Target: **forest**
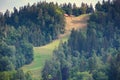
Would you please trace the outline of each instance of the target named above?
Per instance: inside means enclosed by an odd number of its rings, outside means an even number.
[[[46,62],[42,72],[42,76],[43,80],[120,80],[120,35],[120,22],[119,24],[120,18],[120,2],[119,0],[118,0],[111,1],[103,1],[102,4],[99,2],[95,5],[96,11],[90,15],[90,19],[89,19],[87,28],[81,29],[78,31],[77,31],[73,29],[69,38],[67,42],[63,43],[61,41],[61,43],[58,48],[59,49],[54,50],[53,57],[51,60],[47,61]]]
[[[75,15],[73,16],[78,16],[84,14],[89,14],[89,18],[87,27],[84,28],[79,30],[72,30],[70,36],[66,42],[61,41],[58,47],[53,52],[52,58],[51,59],[46,61],[44,66],[40,75],[41,75],[42,79],[39,80],[120,80],[120,21],[120,2],[119,0],[115,0],[111,1],[110,0],[106,1],[103,0],[102,3],[98,2],[95,6],[95,10],[92,4],[88,5],[89,4],[82,3],[80,7],[77,7],[76,4],[67,3],[61,4],[50,2],[51,3],[43,2],[39,2],[35,4],[31,5],[29,4],[19,8],[18,10],[15,6],[12,13],[8,10],[7,9],[5,13],[0,12],[0,80],[34,80],[31,75],[29,71],[25,73],[21,68],[22,67],[31,63],[34,59],[34,54],[33,47],[36,47],[45,45],[59,38],[59,35],[65,33],[65,23],[66,25],[64,14],[67,14],[68,16]]]

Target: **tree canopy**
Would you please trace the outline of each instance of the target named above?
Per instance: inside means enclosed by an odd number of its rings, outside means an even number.
[[[120,78],[120,64],[119,66],[120,60],[120,53],[119,55],[120,49],[120,26],[119,24],[120,10],[118,10],[120,7],[119,0],[116,0],[112,1],[103,1],[102,5],[99,1],[96,5],[96,11],[92,14],[90,15],[90,19],[89,19],[87,28],[82,29],[77,31],[73,29],[71,32],[71,34],[67,42],[63,43],[61,43],[59,47],[54,51],[53,56],[53,57],[50,62],[48,61],[45,62],[47,63],[44,67],[42,72],[42,76],[43,80],[119,80]],[[52,67],[48,71],[47,67]],[[47,74],[45,73],[46,71],[47,73]],[[49,77],[50,75],[50,79]]]

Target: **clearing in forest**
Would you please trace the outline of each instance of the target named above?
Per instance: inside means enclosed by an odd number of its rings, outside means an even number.
[[[67,35],[70,35],[71,30],[73,29],[78,30],[87,26],[87,21],[89,18],[89,14],[84,14],[76,17],[72,15],[70,16],[65,16],[65,22],[66,20],[65,29],[65,33],[60,35],[59,34],[59,38],[61,38]]]
[[[30,71],[33,77],[37,80],[41,79],[40,78],[40,74],[42,73],[40,73],[44,65],[46,60],[49,60],[52,56],[53,50],[58,47],[61,40],[64,42],[67,41],[71,31],[74,27],[75,30],[79,30],[79,29],[87,26],[87,20],[89,19],[89,15],[88,14],[84,14],[82,15],[77,17],[73,16],[66,16],[65,19],[66,23],[65,28],[65,33],[60,35],[59,34],[59,39],[55,40],[48,44],[44,46],[38,47],[34,47],[34,59],[32,63],[28,65],[23,66],[22,68],[24,71],[25,72]]]

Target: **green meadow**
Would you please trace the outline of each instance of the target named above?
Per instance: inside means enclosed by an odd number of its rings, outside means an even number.
[[[60,37],[59,39],[55,40],[48,44],[40,47],[34,47],[34,59],[32,63],[28,65],[23,66],[22,68],[24,72],[28,72],[27,71],[31,72],[31,73],[34,79],[35,77],[35,80],[37,80],[41,79],[41,73],[43,66],[44,68],[45,61],[50,59],[51,57],[52,59],[53,50],[57,48],[59,45],[59,44],[61,41],[64,42],[68,40],[70,33],[70,31],[67,32]],[[82,14],[84,15],[78,16],[79,17],[74,19],[77,20],[84,20],[86,18],[88,18],[86,17],[90,15],[89,14],[85,15],[87,14]],[[66,20],[69,21],[69,18]],[[76,26],[75,23],[74,26]],[[80,25],[83,23],[79,24]]]
[[[27,71],[31,72],[32,75],[35,79],[36,80],[40,79],[41,75],[40,77],[41,73],[41,71],[45,63],[45,61],[51,59],[49,58],[53,58],[52,57],[53,50],[59,46],[60,41],[64,42],[67,41],[67,40],[69,36],[68,35],[60,39],[55,40],[48,44],[44,46],[38,47],[34,47],[34,60],[31,64],[23,66],[22,68],[24,72],[29,72]]]

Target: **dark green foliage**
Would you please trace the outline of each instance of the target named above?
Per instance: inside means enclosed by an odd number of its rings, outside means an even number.
[[[26,64],[30,64],[33,60],[33,46],[31,45],[38,46],[44,45],[46,44],[57,38],[60,33],[64,33],[64,28],[65,24],[64,17],[64,13],[63,11],[57,4],[44,2],[39,2],[39,3],[31,5],[29,4],[26,6],[20,7],[18,11],[18,9],[14,7],[13,11],[11,14],[8,9],[4,14],[0,13],[0,72],[1,72],[0,76],[4,76],[0,78],[0,80],[32,80],[31,76],[29,73],[25,74],[24,73],[22,70],[17,70],[20,68],[24,65]],[[11,73],[10,73],[6,71],[11,71],[15,70],[15,72]]]
[[[76,5],[68,4],[63,4],[61,7],[56,4],[52,3],[40,2],[36,4],[32,5],[28,4],[28,5],[20,8],[19,10],[15,8],[13,13],[11,13],[7,10],[4,14],[0,13],[0,80],[32,80],[31,75],[29,72],[25,74],[22,70],[18,69],[21,67],[26,64],[32,63],[33,59],[33,49],[32,44],[35,46],[40,46],[46,44],[51,41],[57,38],[60,33],[64,33],[64,29],[65,23],[63,14],[66,13],[69,15],[73,15],[77,16],[81,14],[92,13],[90,16],[90,20],[88,22],[88,27],[85,29],[77,31],[73,30],[72,31],[69,39],[68,42],[62,43],[60,45],[54,52],[53,57],[51,60],[47,61],[46,62],[44,67],[42,71],[42,76],[43,80],[98,80],[120,80],[120,55],[118,54],[120,50],[120,2],[119,0],[115,0],[111,1],[109,0],[107,1],[103,1],[103,3],[98,2],[96,5],[96,11],[94,12],[92,5],[88,6],[88,5],[83,3],[82,2],[81,7],[76,7]]]
[[[44,74],[42,74],[43,80],[61,80],[62,78],[60,68],[60,63],[54,59],[51,61],[46,61],[45,66],[42,73]],[[53,71],[54,71],[54,72],[53,73]]]
[[[72,13],[72,4],[70,3],[68,4],[63,4],[62,8],[65,12],[66,14],[71,15]]]
[[[7,47],[7,44],[3,42],[0,42],[0,71],[6,71],[13,70],[15,68],[14,65],[14,56],[15,54],[14,53],[8,45]]]
[[[0,71],[8,71],[13,69],[13,65],[9,58],[7,57],[2,57],[0,60]]]
[[[65,23],[64,18],[63,11],[59,6],[54,4],[55,3],[40,2],[38,3],[31,6],[29,4],[26,6],[19,8],[19,10],[18,11],[15,7],[14,10],[14,12],[10,14],[9,11],[6,11],[4,15],[5,20],[5,24],[10,25],[10,26],[7,26],[7,29],[11,26],[13,26],[14,29],[15,27],[15,32],[13,32],[10,30],[7,31],[13,33],[11,34],[7,34],[9,38],[9,43],[14,43],[12,42],[13,38],[17,38],[13,40],[16,41],[16,39],[23,39],[31,43],[35,46],[38,46],[43,45],[51,41],[52,40],[56,39],[59,36],[57,35],[64,32],[64,25]],[[16,34],[20,35],[18,36],[20,37],[16,37]],[[14,30],[13,28],[12,30]],[[9,15],[11,16],[8,16]],[[46,37],[47,36],[49,37]]]
[[[108,72],[109,78],[109,80],[119,80],[120,78],[120,53],[119,53],[114,57],[115,58],[111,60],[110,64],[110,68]]]
[[[25,64],[29,64],[33,59],[33,46],[30,44],[26,42],[21,42],[17,45],[16,46],[17,50],[18,48],[17,52],[20,54],[24,55],[25,63]]]
[[[63,48],[59,48],[61,49],[61,51],[59,51],[55,50],[54,53],[54,58],[50,61],[46,61],[45,67],[43,69],[42,74],[43,80],[67,80],[69,77],[69,72],[70,66],[68,64],[70,63],[66,61],[65,58],[66,57],[62,50],[64,49]],[[65,45],[64,48],[66,48],[67,49]],[[61,65],[62,64],[64,65]]]
[[[10,46],[5,43],[6,42],[1,42],[0,45],[0,71],[7,71],[14,70],[24,65],[24,64],[28,64],[32,62],[33,60],[33,46],[30,44],[26,42],[20,42],[15,44],[17,45],[13,46]]]
[[[59,62],[59,65],[57,65],[61,68],[56,68],[55,72],[56,71],[59,71],[60,76],[58,76],[56,74],[53,69],[50,68],[49,71],[55,74],[56,77],[60,77],[61,76],[62,78],[55,80],[119,80],[120,78],[120,54],[116,54],[120,52],[120,29],[119,21],[116,17],[118,17],[119,19],[120,10],[118,10],[119,6],[119,0],[115,0],[111,2],[109,1],[103,1],[103,3],[102,4],[98,3],[96,6],[97,11],[90,15],[90,19],[88,22],[88,27],[84,29],[78,31],[72,30],[70,37],[67,43],[61,43],[57,50],[54,51],[52,63],[52,67],[55,67],[55,63],[53,61]],[[51,66],[50,65],[49,63],[48,65],[44,67],[42,74],[43,74],[47,76],[49,75],[45,73],[47,69],[45,67]],[[55,78],[51,76],[51,79],[48,78],[44,79],[44,76],[42,76],[44,80],[54,80]],[[83,8],[83,12],[84,14],[84,10]]]
[[[0,30],[1,30],[0,33],[1,31],[0,35],[1,33],[0,44],[0,70],[1,74],[3,72],[4,74],[4,71],[11,71],[15,70],[24,65],[27,64],[31,63],[33,60],[33,47],[30,43],[21,41],[20,37],[20,33],[19,35],[16,30],[12,27],[9,28],[8,26],[8,29],[6,25],[5,27],[1,27]],[[8,35],[8,32],[10,36],[8,37],[7,33]],[[9,32],[10,30],[10,34]],[[11,40],[10,38],[11,36]]]
[[[15,46],[17,50],[16,51],[16,55],[15,53],[16,59],[16,68],[22,67],[24,64],[28,64],[32,62],[33,60],[33,56],[34,58],[33,53],[33,46],[30,44],[26,42],[21,41],[19,42],[15,45]]]
[[[83,3],[82,2],[81,7],[77,7],[75,3],[72,5],[71,3],[65,4],[67,3],[63,4],[61,7],[64,11],[65,13],[69,15],[73,15],[78,16],[82,14],[93,13],[94,11],[92,4],[89,6],[87,4]]]
[[[29,4],[25,6],[19,8],[19,10],[14,7],[13,11],[11,14],[7,9],[5,13],[0,15],[1,34],[4,38],[4,39],[9,45],[13,45],[19,40],[23,40],[27,41],[35,46],[39,46],[44,45],[48,43],[57,38],[60,33],[64,33],[65,22],[64,19],[64,12],[68,14],[69,15],[73,14],[73,15],[77,16],[81,14],[89,13],[93,13],[94,11],[92,5],[92,3],[89,7],[87,4],[82,3],[81,6],[82,7],[78,7],[74,4],[73,6],[71,3],[67,4],[62,4],[64,5],[60,6],[51,2],[52,3],[43,2],[39,2],[39,3],[31,5]]]

